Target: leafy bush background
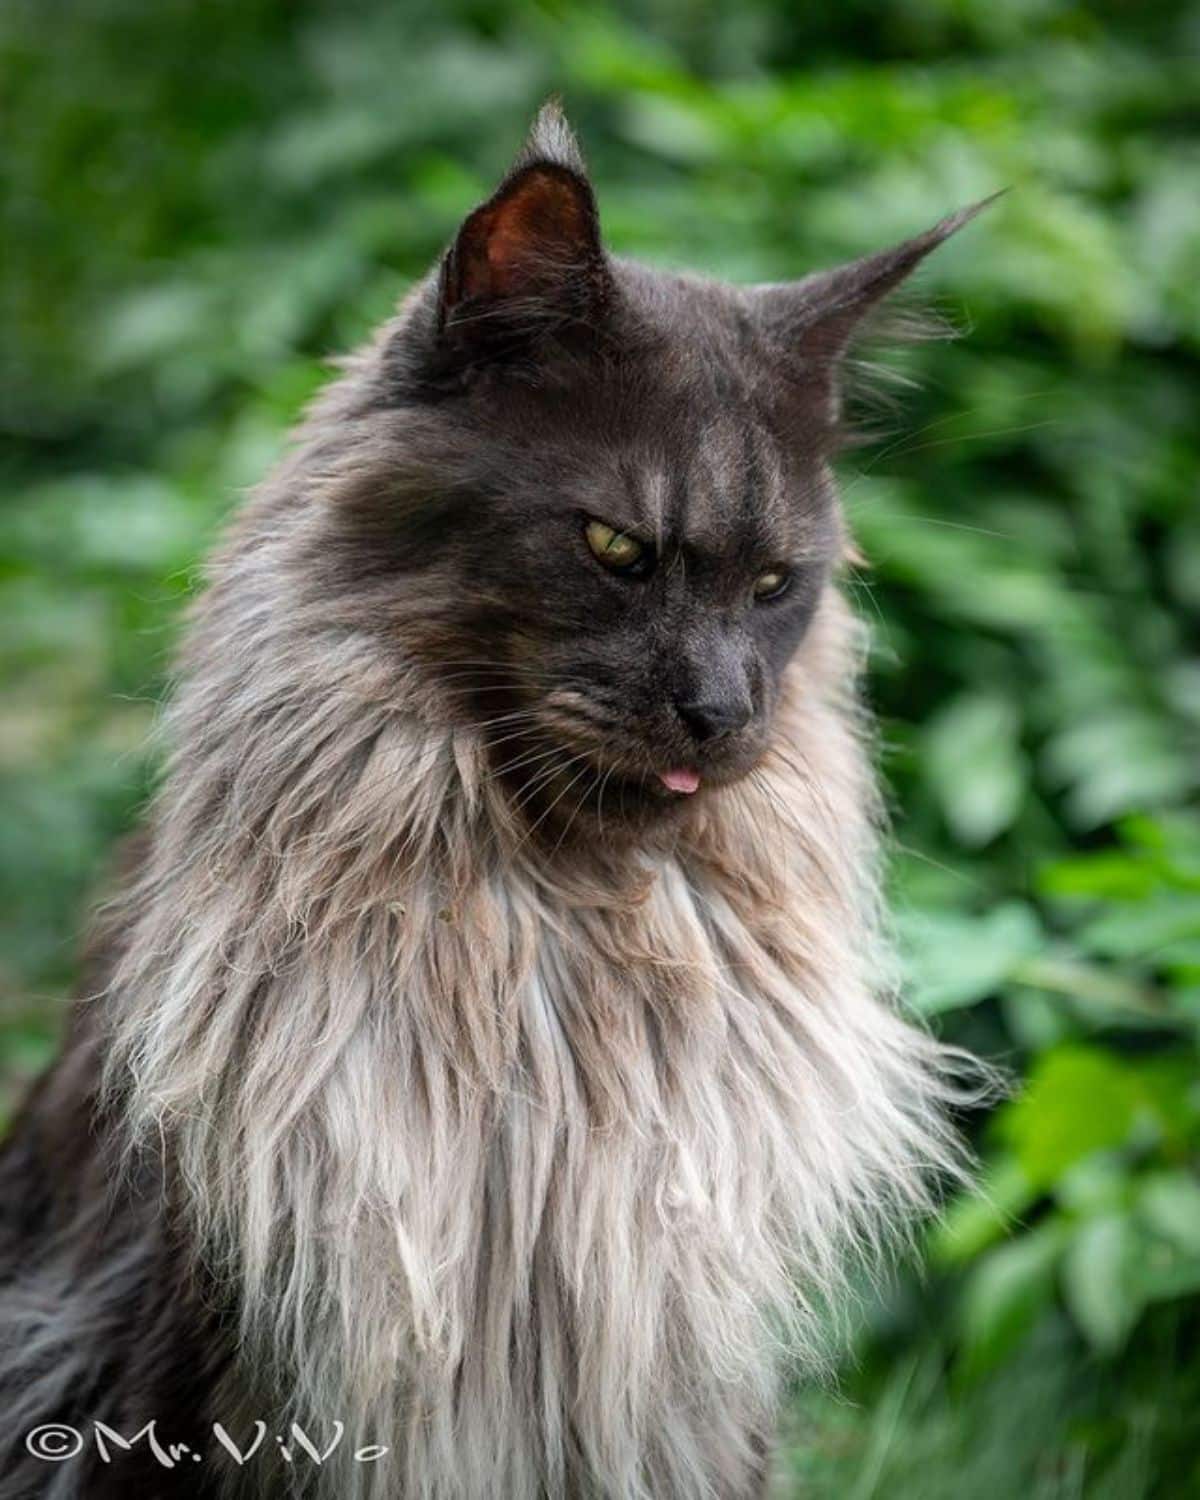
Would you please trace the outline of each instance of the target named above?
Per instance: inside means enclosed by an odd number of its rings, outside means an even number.
[[[89,891],[146,793],[146,741],[181,605],[222,515],[277,454],[287,425],[323,377],[323,357],[360,339],[504,167],[540,97],[561,88],[591,153],[610,242],[621,251],[743,279],[786,277],[915,231],[950,208],[1007,185],[1010,196],[935,258],[924,291],[971,326],[968,340],[911,351],[896,431],[846,464],[847,505],[871,566],[853,585],[877,627],[871,690],[883,721],[898,846],[893,888],[917,1005],[946,1033],[1008,1063],[1028,1087],[978,1128],[987,1192],[953,1204],[924,1272],[864,1297],[840,1394],[798,1392],[790,1417],[780,1493],[857,1500],[873,1497],[1180,1497],[1200,1494],[1196,1350],[1200,1328],[1200,1104],[1195,1057],[1200,1020],[1200,670],[1194,635],[1199,609],[1200,7],[1171,0],[1083,5],[1067,0],[857,0],[821,7],[763,0],[594,7],[487,0],[397,4],[379,0],[9,0],[0,13],[0,58],[6,107],[0,367],[0,645],[7,682],[0,751],[5,811],[0,846],[0,1060],[8,1101],[51,1052]]]

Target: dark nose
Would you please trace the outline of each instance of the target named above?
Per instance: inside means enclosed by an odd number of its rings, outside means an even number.
[[[749,702],[741,699],[733,699],[725,701],[698,701],[677,703],[677,710],[694,737],[701,742],[734,732],[744,727],[752,715],[752,707]]]

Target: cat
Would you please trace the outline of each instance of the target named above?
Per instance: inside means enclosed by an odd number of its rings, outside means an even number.
[[[863,642],[837,581],[850,546],[830,466],[844,440],[842,369],[858,325],[977,205],[894,248],[788,284],[742,287],[649,269],[606,252],[585,164],[560,111],[549,104],[496,193],[467,217],[442,261],[315,403],[279,466],[236,519],[194,608],[166,730],[170,754],[144,839],[99,938],[62,1057],[28,1102],[0,1159],[0,1384],[5,1412],[0,1500],[141,1495],[314,1496],[340,1500],[744,1500],[766,1493],[777,1405],[787,1372],[823,1369],[848,1273],[892,1246],[962,1161],[951,1114],[970,1088],[961,1059],[901,1017],[879,908],[876,789],[855,685]],[[24,1438],[49,1422],[83,1448],[69,1463],[38,1460]],[[101,1456],[93,1424],[127,1440]],[[165,1464],[150,1439],[189,1444]]]

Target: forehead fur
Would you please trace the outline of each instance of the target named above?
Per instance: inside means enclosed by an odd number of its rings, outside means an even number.
[[[431,446],[444,482],[449,454],[456,453],[461,484],[517,508],[578,507],[661,543],[672,541],[713,555],[731,548],[766,555],[825,550],[833,501],[827,460],[836,442],[819,399],[793,387],[748,291],[698,277],[658,272],[632,262],[615,261],[606,335],[600,345],[582,351],[567,343],[542,351],[537,365],[486,367],[460,391],[426,408],[421,427],[438,435]]]
[[[831,496],[827,461],[834,445],[819,403],[790,388],[768,333],[757,317],[752,298],[742,289],[692,276],[668,275],[624,262],[617,267],[617,282],[631,319],[648,332],[654,348],[648,361],[641,416],[649,458],[644,469],[650,488],[640,516],[658,532],[715,552],[733,536],[755,546],[802,551],[825,533]]]

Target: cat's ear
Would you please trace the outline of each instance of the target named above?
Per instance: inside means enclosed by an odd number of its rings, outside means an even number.
[[[442,263],[437,286],[437,333],[444,347],[460,355],[484,358],[538,334],[568,324],[593,324],[602,312],[612,283],[601,240],[596,203],[580,151],[556,101],[543,106],[522,152],[495,193],[467,217]]]
[[[774,342],[811,395],[825,404],[826,414],[836,421],[840,398],[840,368],[859,326],[931,253],[1001,195],[996,194],[944,218],[927,231],[897,245],[793,282],[759,287],[755,291],[761,317]]]

